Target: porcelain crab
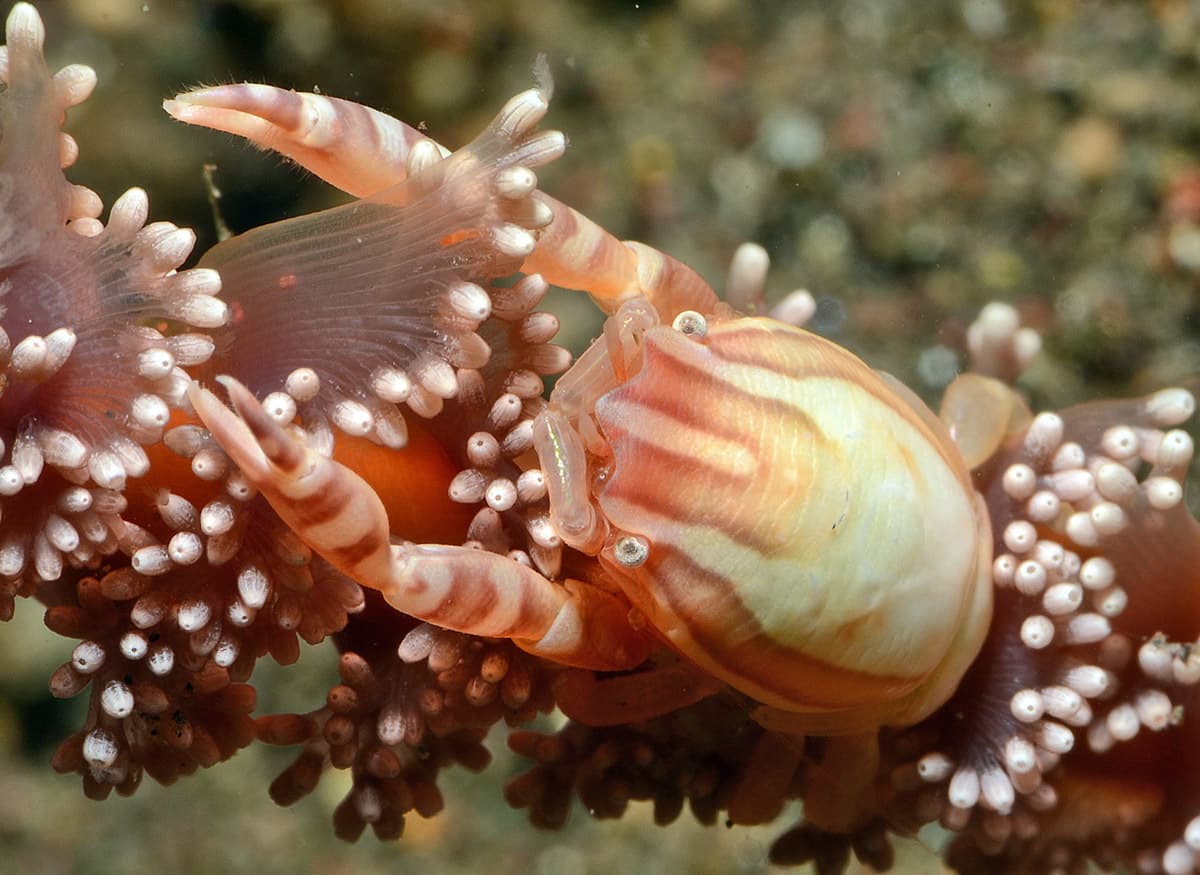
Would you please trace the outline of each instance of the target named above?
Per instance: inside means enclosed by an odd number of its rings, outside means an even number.
[[[499,515],[513,506],[515,488],[548,495],[548,511],[530,527],[533,543],[573,551],[569,571],[469,545],[394,544],[384,508],[367,482],[287,428],[235,379],[222,377],[237,417],[207,390],[193,385],[190,401],[221,446],[308,546],[406,614],[473,635],[508,638],[528,652],[586,672],[566,672],[557,692],[565,711],[592,723],[625,722],[672,710],[728,685],[753,702],[759,720],[781,729],[843,733],[917,722],[947,699],[978,650],[991,618],[991,531],[960,452],[942,424],[911,392],[841,348],[778,318],[741,314],[684,265],[642,244],[620,242],[577,212],[537,191],[533,168],[563,151],[561,134],[534,132],[549,105],[549,79],[512,99],[481,139],[453,155],[403,123],[345,101],[246,84],[182,94],[166,106],[177,119],[233,132],[282,152],[352,194],[422,209],[418,198],[450,200],[469,190],[502,205],[521,199],[531,231],[501,221],[487,228],[439,226],[443,242],[481,236],[522,262],[523,283],[551,283],[588,292],[610,316],[600,336],[558,383],[548,401],[507,449],[520,475],[496,486],[467,469],[450,486],[458,501],[485,502]],[[750,313],[759,307],[765,263],[752,246],[735,263],[738,304]],[[487,315],[488,300],[460,285],[448,292]],[[238,253],[214,261],[225,278]],[[650,670],[633,672],[662,647]],[[591,671],[621,672],[598,681]]]

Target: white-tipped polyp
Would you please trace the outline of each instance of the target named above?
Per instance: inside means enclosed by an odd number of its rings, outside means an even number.
[[[979,773],[971,767],[963,767],[956,772],[950,782],[948,789],[948,799],[951,805],[957,808],[966,809],[973,808],[979,799],[980,791]]]
[[[43,23],[36,9],[30,3],[20,2],[14,6],[7,19],[5,28],[6,42],[10,49],[17,48],[24,49],[31,48],[41,53],[44,44],[45,32]]]
[[[515,139],[533,129],[545,115],[548,110],[548,99],[537,87],[522,92],[514,96],[505,104],[497,118],[497,129],[503,136]]]
[[[739,246],[730,262],[725,291],[725,298],[734,308],[744,312],[754,312],[763,297],[770,261],[767,251],[759,244],[747,242]]]
[[[500,252],[507,256],[525,258],[533,252],[536,244],[535,238],[528,231],[514,224],[503,224],[493,230],[493,243]]]
[[[517,199],[525,197],[537,187],[537,176],[531,169],[521,166],[512,166],[499,171],[494,178],[497,191],[501,196],[510,199]]]
[[[532,137],[513,149],[507,160],[513,164],[529,167],[538,167],[550,162],[562,156],[567,146],[567,138],[561,131],[544,131]]]
[[[1032,422],[1027,430],[1024,443],[1026,451],[1032,456],[1039,459],[1046,458],[1057,449],[1062,440],[1064,427],[1063,421],[1057,414],[1045,412],[1037,415]]]
[[[954,772],[954,761],[940,751],[924,755],[917,763],[918,776],[926,783],[939,783],[945,780]]]
[[[210,295],[193,295],[173,303],[168,308],[172,315],[198,328],[215,328],[222,327],[227,321],[229,316],[227,307],[223,301]]]
[[[1173,430],[1164,435],[1157,452],[1155,462],[1157,466],[1167,471],[1179,471],[1186,468],[1190,463],[1194,450],[1194,444],[1192,438],[1186,432],[1179,430]]]
[[[66,106],[77,106],[89,97],[97,84],[97,73],[90,67],[83,64],[72,64],[62,68],[53,75],[52,80],[56,94],[62,104]]]
[[[1180,388],[1167,388],[1154,393],[1147,398],[1145,404],[1145,411],[1155,424],[1161,427],[1175,426],[1189,419],[1195,411],[1195,399],[1190,391]]]
[[[415,143],[410,150],[406,163],[406,172],[411,176],[419,173],[442,160],[445,155],[439,146],[432,140],[424,139]]]

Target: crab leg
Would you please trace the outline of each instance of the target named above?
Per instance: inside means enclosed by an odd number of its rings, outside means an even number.
[[[447,149],[400,120],[352,102],[317,94],[292,92],[270,86],[245,83],[197,89],[164,102],[164,109],[177,120],[241,136],[257,145],[284,154],[333,185],[357,197],[367,197],[399,183],[422,166],[451,154]],[[540,244],[520,268],[527,274],[539,273],[554,286],[588,291],[604,311],[614,313],[624,301],[637,297],[649,299],[666,322],[687,308],[706,314],[717,312],[719,298],[703,279],[686,265],[642,243],[623,242],[569,206],[540,193],[536,198],[553,212],[553,222],[541,235]],[[539,74],[541,92],[548,98],[551,89],[548,74]],[[529,190],[536,186],[536,178],[527,170]]]
[[[385,507],[369,484],[348,468],[316,452],[276,423],[247,389],[231,377],[219,377],[241,419],[196,382],[189,389],[191,404],[217,441],[283,519],[307,545],[348,576],[378,591],[399,611],[448,629],[486,637],[510,638],[525,650],[561,663],[600,670],[629,669],[644,660],[650,643],[628,623],[628,605],[603,590],[569,579],[562,587],[508,557],[459,546],[392,544]]]
[[[713,314],[719,310],[719,299],[710,286],[691,268],[668,255],[637,241],[621,241],[600,226],[573,209],[543,194],[538,198],[551,207],[555,217],[543,232],[537,247],[521,266],[526,273],[539,273],[549,282],[560,287],[586,290],[605,312],[612,314],[626,301],[637,298],[647,299],[667,322],[684,310],[694,310],[704,314]]]
[[[554,681],[555,702],[565,715],[588,726],[618,725],[649,720],[691,705],[720,691],[725,684],[693,665],[681,663],[667,666],[655,666],[645,670],[600,678],[590,671],[564,671]]]

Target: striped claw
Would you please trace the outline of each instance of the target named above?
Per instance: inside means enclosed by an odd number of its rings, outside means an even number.
[[[282,519],[300,536],[346,574],[364,583],[379,579],[389,562],[390,537],[386,510],[371,486],[350,469],[321,455],[276,423],[249,390],[234,378],[226,376],[217,378],[227,391],[236,414],[196,382],[187,389],[190,402],[210,432],[251,483],[269,500]]]
[[[340,189],[358,197],[367,197],[401,181],[408,176],[408,161],[416,145],[433,142],[412,127],[369,107],[334,97],[292,91],[261,84],[245,83],[195,89],[164,101],[162,108],[178,121],[235,134],[263,148],[279,152]],[[438,158],[450,152],[437,146]]]
[[[325,95],[295,92],[267,85],[244,83],[196,89],[163,102],[164,110],[181,122],[236,134],[259,146],[286,155],[327,182],[357,197],[369,197],[397,185],[451,154],[448,149],[402,121],[359,104]],[[545,228],[540,246],[522,254],[524,274],[541,274],[551,285],[587,291],[606,311],[613,312],[626,300],[643,296],[664,311],[690,308],[711,313],[719,300],[702,278],[683,263],[638,242],[624,242],[564,203],[539,192],[535,210]],[[529,169],[556,158],[566,143],[559,133],[549,132],[533,139],[516,168],[497,177],[496,188],[503,199],[520,200],[536,188],[536,178]],[[512,138],[535,126],[547,110],[551,86],[547,72],[535,71],[543,84],[511,98],[492,127],[501,136]]]
[[[346,466],[321,455],[278,424],[249,391],[233,377],[218,377],[228,392],[233,411],[196,382],[189,387],[188,396],[197,413],[223,449],[298,536],[344,574],[380,592],[395,609],[441,627],[481,636],[509,638],[530,652],[564,663],[608,670],[628,669],[645,660],[649,641],[624,622],[628,607],[606,591],[567,580],[567,586],[555,585],[534,570],[504,556],[463,547],[392,544],[385,507],[370,485]]]

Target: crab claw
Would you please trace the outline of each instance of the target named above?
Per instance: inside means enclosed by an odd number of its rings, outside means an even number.
[[[215,379],[226,389],[237,416],[217,401],[214,395],[193,382],[188,396],[220,444],[229,448],[238,466],[252,478],[263,481],[275,470],[290,472],[298,469],[303,463],[305,454],[300,444],[289,436],[279,424],[274,421],[248,389],[232,376],[221,375]],[[247,441],[245,431],[250,432],[254,442]]]
[[[162,108],[178,121],[238,135],[261,147],[287,156],[332,185],[357,197],[368,197],[400,183],[420,169],[451,154],[449,150],[402,121],[351,101],[310,93],[301,93],[264,85],[245,83],[197,89],[164,101]],[[544,216],[543,243],[529,255],[521,269],[526,274],[540,273],[555,286],[587,290],[607,312],[615,312],[626,299],[643,296],[652,301],[667,322],[685,308],[711,314],[719,307],[716,295],[697,273],[676,260],[640,243],[624,243],[572,208],[540,193],[536,210]],[[552,86],[545,71],[539,73],[540,86],[517,95],[505,107],[496,123],[531,128],[546,111]],[[529,168],[545,162],[561,151],[561,138],[530,152]],[[516,174],[504,183],[511,196],[527,187]]]
[[[645,658],[650,641],[624,621],[629,605],[603,590],[569,581],[563,587],[505,556],[459,546],[392,544],[386,511],[374,489],[349,468],[317,453],[272,420],[252,393],[234,378],[218,377],[230,396],[233,411],[196,382],[187,390],[193,407],[215,439],[283,519],[306,544],[349,577],[380,592],[393,608],[434,624],[470,634],[510,638],[525,650],[572,665],[609,670],[632,668]]]
[[[187,395],[198,415],[230,458],[269,501],[284,522],[346,574],[366,584],[386,578],[391,561],[387,511],[373,488],[352,470],[318,454],[271,419],[254,395],[233,377],[223,376],[216,378],[227,389],[234,411],[227,408],[214,394],[193,381]]]
[[[423,142],[431,145],[436,157],[446,157],[450,152],[410,126],[374,109],[346,100],[316,94],[291,91],[261,84],[243,83],[196,89],[162,102],[165,111],[179,121],[241,136],[259,147],[284,154],[329,183],[357,197],[365,197],[403,181],[408,175],[407,165],[414,146]]]

